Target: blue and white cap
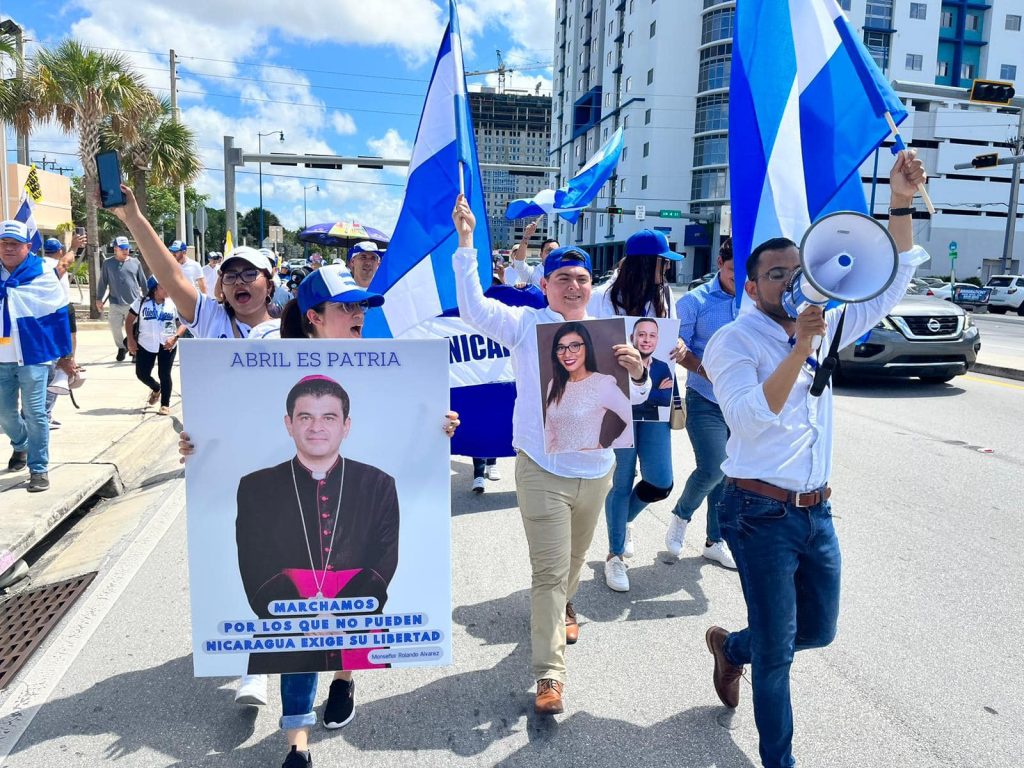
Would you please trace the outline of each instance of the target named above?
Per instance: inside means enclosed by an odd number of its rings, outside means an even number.
[[[188,247],[186,243],[180,240],[174,240],[167,249],[171,252],[174,253],[186,251]]]
[[[311,308],[326,302],[343,303],[353,303],[365,301],[372,307],[381,306],[384,302],[384,296],[363,289],[354,280],[350,272],[345,266],[338,264],[331,264],[314,271],[303,280],[299,286],[297,298],[300,310],[303,315]]]
[[[43,245],[43,251],[46,253],[56,253],[61,251],[65,248],[63,244],[58,238],[47,238]]]
[[[350,259],[361,253],[372,253],[380,256],[382,252],[375,242],[367,240],[356,243],[349,251],[348,255]]]
[[[114,239],[115,247],[119,248],[130,249],[130,242],[126,236],[119,236]]]
[[[21,243],[28,243],[29,241],[27,225],[21,221],[13,220],[7,220],[0,223],[0,239],[5,239],[14,240]]]

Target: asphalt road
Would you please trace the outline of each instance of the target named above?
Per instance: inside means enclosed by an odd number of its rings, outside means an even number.
[[[970,374],[940,387],[915,382],[853,385],[838,392],[833,503],[845,561],[840,634],[831,648],[799,654],[793,669],[797,759],[802,766],[1003,767],[1019,764],[1024,715],[1018,671],[1024,659],[1019,633],[1024,623],[1024,534],[1020,485],[1024,461],[1019,425],[1024,422],[1024,384]],[[341,732],[314,731],[312,747],[316,766],[566,765],[748,768],[759,764],[748,684],[734,718],[719,705],[711,686],[711,660],[702,637],[708,624],[742,627],[745,612],[736,576],[698,556],[704,518],[699,512],[678,562],[662,551],[670,502],[661,502],[638,518],[638,544],[627,595],[609,592],[600,573],[607,539],[600,524],[576,602],[583,622],[580,643],[569,649],[568,713],[550,721],[533,718],[528,667],[528,561],[507,459],[499,463],[505,477],[479,498],[469,494],[469,462],[453,462],[454,638],[454,667],[358,674],[356,719]],[[161,480],[128,504],[165,499],[131,535],[136,539],[113,548],[98,577],[109,586],[83,601],[50,646],[54,652],[23,672],[16,695],[46,697],[38,712],[27,705],[0,723],[0,762],[12,768],[46,765],[90,768],[113,760],[129,766],[278,766],[284,757],[275,680],[269,705],[259,712],[234,706],[229,681],[191,677],[184,519],[177,496],[181,480]],[[693,463],[688,442],[680,432],[673,439],[679,486]],[[326,696],[326,676],[322,676],[318,704]],[[10,738],[34,715],[20,739]]]
[[[990,358],[1006,361],[1016,360],[1018,364],[1013,367],[1024,370],[1024,317],[1011,313],[1000,315],[986,313],[972,315],[981,334],[982,350],[981,356],[984,361]]]

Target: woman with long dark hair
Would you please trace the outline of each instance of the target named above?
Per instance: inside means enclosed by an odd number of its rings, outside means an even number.
[[[624,558],[633,556],[632,522],[648,504],[667,498],[673,486],[671,459],[670,426],[667,422],[636,420],[634,424],[634,448],[616,448],[616,463],[612,487],[605,501],[609,546],[605,567],[606,584],[615,591],[629,591],[629,582]],[[671,251],[664,235],[653,230],[642,230],[627,239],[625,256],[616,275],[603,291],[595,293],[587,309],[596,317],[624,316],[660,318],[674,317],[674,307],[665,277],[670,261],[679,261],[683,257]],[[647,405],[670,406],[673,384],[670,376],[652,382]],[[653,347],[648,348],[634,339],[645,366],[651,371]],[[642,406],[634,406],[634,419],[642,418]],[[641,481],[633,486],[639,458]]]
[[[168,415],[172,386],[171,373],[177,349],[176,344],[185,328],[178,325],[178,318],[175,306],[155,277],[150,276],[147,282],[148,294],[138,299],[130,306],[125,325],[126,341],[129,352],[135,359],[136,377],[151,390],[146,403],[150,406],[160,402],[159,415]],[[155,364],[158,371],[159,383],[151,376]]]
[[[613,375],[599,373],[595,347],[590,333],[584,323],[570,322],[561,326],[554,335],[551,347],[552,378],[549,383],[545,403],[545,448],[547,453],[559,453],[606,448],[601,442],[601,431],[606,412],[611,411],[623,421],[622,434],[630,424],[632,416],[629,398],[621,391]]]

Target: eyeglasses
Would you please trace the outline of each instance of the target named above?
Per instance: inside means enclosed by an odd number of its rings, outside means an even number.
[[[576,355],[585,345],[583,342],[572,342],[566,345],[558,344],[554,350],[557,356],[562,356],[569,352]]]
[[[222,280],[224,285],[232,285],[240,281],[246,284],[251,284],[256,280],[260,273],[258,269],[253,268],[240,271],[226,271],[222,272]]]
[[[799,270],[799,267],[789,269],[780,266],[772,268],[761,274],[757,277],[763,277],[772,282],[780,282],[787,280]]]
[[[346,314],[355,314],[359,312],[364,312],[370,308],[370,304],[366,299],[358,302],[335,302],[338,307]]]

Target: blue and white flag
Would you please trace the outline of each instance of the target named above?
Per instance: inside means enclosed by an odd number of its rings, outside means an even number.
[[[841,209],[868,213],[858,168],[890,134],[886,111],[898,125],[908,114],[851,27],[836,0],[745,0],[737,3],[730,88],[729,147],[734,259],[738,286],[745,280],[745,261],[754,246],[779,235],[798,242],[810,224],[824,215]]]
[[[30,253],[6,279],[0,279],[0,345],[13,345],[16,359],[20,365],[31,365],[49,362],[71,354],[71,339],[66,294],[55,272],[40,256]]]
[[[22,197],[20,206],[14,217],[15,220],[25,223],[28,230],[28,235],[30,242],[30,252],[42,255],[43,243],[43,238],[37,227],[34,217],[34,207],[31,199],[26,192]]]
[[[395,230],[369,290],[385,295],[386,302],[382,309],[368,313],[364,335],[368,337],[396,337],[415,325],[457,306],[452,257],[458,245],[458,237],[451,217],[460,188],[460,172],[464,181],[465,193],[477,220],[474,238],[482,287],[490,285],[492,278],[490,243],[483,189],[467,96],[457,13],[454,0],[449,1],[450,20],[440,47],[428,90],[410,162],[408,179],[403,202]]]
[[[510,220],[556,213],[571,224],[578,220],[581,210],[585,208],[596,198],[602,187],[614,171],[620,158],[624,142],[623,130],[621,126],[586,164],[577,175],[564,186],[556,190],[543,189],[532,198],[513,200],[506,209],[506,218]]]

